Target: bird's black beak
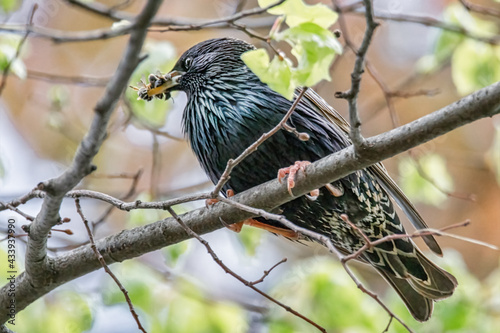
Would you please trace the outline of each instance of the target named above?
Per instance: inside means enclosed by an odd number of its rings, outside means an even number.
[[[163,76],[159,75],[153,75],[155,74],[150,75],[149,80],[152,87],[147,91],[147,95],[151,97],[155,96],[160,94],[167,93],[179,84],[180,80],[185,72],[174,70]]]

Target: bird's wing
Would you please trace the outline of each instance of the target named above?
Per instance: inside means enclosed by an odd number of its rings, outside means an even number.
[[[381,162],[380,162],[369,167],[370,170],[376,175],[382,186],[391,196],[406,215],[412,224],[418,229],[424,229],[429,228],[414,206],[399,187],[389,175]],[[325,118],[346,134],[347,141],[349,139],[350,125],[344,118],[321,97],[311,89],[308,89],[305,94],[304,97],[316,107],[315,109]],[[427,235],[422,237],[424,241],[430,249],[438,255],[442,255],[442,251],[435,238],[431,235]]]

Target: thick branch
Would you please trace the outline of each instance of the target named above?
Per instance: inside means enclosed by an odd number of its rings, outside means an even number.
[[[322,159],[307,167],[307,178],[299,173],[294,191],[297,195],[301,195],[347,175],[357,169],[361,169],[414,147],[476,120],[500,113],[500,82],[476,92],[440,110],[385,133],[366,139],[366,144],[369,148],[360,158],[356,156],[352,146]],[[96,246],[108,264],[119,262],[180,242],[189,238],[179,224],[171,217],[151,224],[124,231],[97,241]],[[62,284],[101,267],[89,245],[85,245],[55,258],[46,259],[51,270],[46,272],[47,278],[44,284],[36,287],[29,282],[25,273],[19,275],[16,280],[17,292],[17,309],[21,310],[43,295]],[[227,223],[234,223],[251,217],[250,213],[244,212],[233,206],[221,202],[213,206],[189,212],[181,216],[182,220],[195,232],[200,235],[222,228],[221,218]],[[286,184],[280,184],[276,179],[232,197],[240,203],[259,208],[269,210],[293,199],[288,193]],[[7,294],[8,287],[4,286],[0,291],[0,307],[6,307],[9,301]],[[0,324],[7,320],[6,315],[3,311],[0,315]]]
[[[75,186],[87,175],[96,168],[90,164],[97,153],[105,137],[108,121],[139,60],[139,54],[150,22],[162,2],[150,0],[132,25],[133,29],[131,33],[128,46],[115,74],[107,86],[102,98],[98,102],[95,108],[95,116],[88,133],[82,141],[69,168],[60,176],[38,185],[47,193],[44,199],[41,210],[29,228],[29,238],[26,255],[26,272],[31,284],[36,287],[46,285],[52,277],[53,271],[50,264],[50,260],[47,256],[47,238],[51,228],[60,221],[59,212],[61,203],[65,194]]]

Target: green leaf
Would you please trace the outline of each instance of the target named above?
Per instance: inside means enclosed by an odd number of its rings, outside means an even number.
[[[61,291],[53,293],[51,297],[47,297],[38,300],[29,306],[27,310],[19,312],[16,316],[15,325],[9,327],[20,333],[27,332],[47,333],[58,332],[83,332],[87,331],[92,327],[93,317],[89,301],[86,297],[71,291]]]
[[[445,160],[440,156],[436,154],[429,154],[422,157],[418,160],[418,165],[416,165],[414,160],[410,157],[406,157],[400,160],[399,167],[399,171],[401,179],[401,186],[405,193],[414,201],[419,201],[431,205],[438,206],[446,200],[448,196],[442,191],[451,191],[453,188],[453,181],[447,170]]]
[[[258,247],[261,243],[263,235],[263,230],[258,228],[252,227],[244,226],[240,233],[238,234],[238,238],[243,246],[247,255],[254,256]]]
[[[242,55],[242,59],[249,68],[259,77],[261,81],[265,83],[272,89],[289,99],[292,99],[295,87],[293,84],[292,79],[291,65],[288,59],[281,59],[278,57],[274,57],[272,61],[269,60],[269,56],[263,48],[246,52]]]
[[[176,285],[176,289],[183,289],[182,296],[178,293],[172,301],[166,312],[162,330],[158,332],[211,332],[215,333],[247,331],[248,327],[245,316],[245,311],[234,304],[228,302],[214,301],[207,301],[202,293],[193,284],[182,281],[185,286]]]
[[[443,62],[451,56],[453,52],[464,39],[465,37],[461,34],[444,30],[443,29],[437,41],[435,48],[434,54],[438,62]]]
[[[14,0],[0,0],[0,10],[4,13],[10,12],[18,8],[22,1]]]
[[[323,326],[329,332],[375,332],[383,330],[384,321],[378,314],[383,313],[383,309],[377,310],[377,304],[366,295],[360,292],[339,263],[332,256],[315,256],[293,267],[289,271],[284,279],[278,279],[279,282],[272,291],[271,295]],[[310,326],[301,320],[282,312],[271,312],[271,318],[270,331],[285,332],[310,332]]]
[[[456,3],[448,6],[443,13],[443,21],[478,37],[491,37],[497,34],[498,28],[493,22],[487,20],[483,20],[475,16],[461,5]],[[418,72],[429,73],[434,71],[438,68],[453,55],[456,49],[468,40],[463,34],[442,29],[439,34],[435,45],[433,54],[422,57],[417,64]],[[469,60],[474,63],[474,58]]]
[[[471,39],[467,39],[460,35],[448,32],[442,32],[436,48],[435,55],[438,62],[442,62],[452,56],[452,79],[460,94],[465,95],[491,84],[500,80],[500,47],[484,43]],[[497,25],[490,21],[480,19],[467,10],[462,5],[454,4],[448,7],[444,14],[444,20],[459,27],[472,34],[482,37],[490,37],[496,35],[498,31]]]
[[[303,23],[309,22],[314,23],[326,29],[336,22],[338,17],[337,13],[333,12],[330,8],[323,4],[309,5],[305,4],[303,0],[287,0],[282,4],[268,10],[268,13],[275,15],[284,15],[288,26],[290,27],[294,27]],[[276,0],[259,0],[259,6],[263,8],[276,3]]]
[[[242,59],[257,76],[272,89],[291,100],[297,87],[312,86],[325,79],[330,81],[329,68],[336,54],[341,53],[342,47],[332,33],[328,29],[337,19],[337,14],[323,4],[319,4],[311,6],[306,4],[301,0],[289,0],[267,11],[272,14],[284,16],[290,28],[280,32],[274,32],[270,38],[279,41],[286,41],[292,48],[291,52],[296,59],[297,67],[293,66],[292,61],[282,54],[271,59],[263,49],[249,51],[242,55]],[[276,2],[272,0],[259,0],[259,6],[266,7]]]
[[[175,244],[171,245],[163,249],[162,253],[163,252],[165,256],[167,261],[171,266],[175,266],[181,257],[188,252],[188,250],[190,247],[190,241],[185,241]]]
[[[281,56],[276,56],[270,61],[268,54],[264,49],[259,49],[246,52],[242,55],[242,59],[251,70],[265,83],[272,89],[291,100],[294,92],[297,87],[304,86],[312,86],[325,79],[330,81],[329,68],[336,54],[342,51],[341,46],[331,32],[321,27],[314,23],[307,22],[275,34],[275,39],[279,41],[285,41],[292,46],[292,54],[297,58],[297,66],[293,67],[290,60]]]
[[[292,46],[292,53],[296,58],[298,62],[298,66],[294,69],[294,78],[296,86],[312,86],[325,79],[330,81],[329,68],[336,54],[342,52],[342,47],[330,31],[323,28],[314,23],[307,22],[286,30],[276,35],[276,40],[284,40]]]
[[[482,37],[492,37],[497,33],[498,29],[495,23],[491,21],[481,19],[474,15],[462,5],[457,3],[454,3],[447,7],[443,14],[443,18],[445,22],[450,23],[456,25],[473,34]]]
[[[21,41],[21,37],[17,36],[1,36],[0,41],[0,69],[3,70],[10,64],[10,71],[20,78],[25,79],[27,75],[27,71],[24,62],[18,57],[14,59],[16,55],[19,45]]]
[[[176,52],[174,46],[168,42],[158,42],[149,40],[144,47],[145,51],[148,53],[148,57],[137,67],[130,81],[130,85],[141,87],[140,79],[145,80],[150,73],[160,72],[164,73],[170,70],[173,66],[176,60]],[[167,103],[163,100],[155,99],[147,103],[137,100],[137,92],[129,88],[126,92],[126,97],[131,107],[132,113],[136,121],[133,123],[140,128],[145,126],[147,127],[158,128],[164,125],[168,112],[171,107],[171,103]]]
[[[494,83],[500,80],[500,47],[487,44],[468,39],[463,42],[455,51],[452,58],[452,78],[457,90],[460,94],[465,95]]]
[[[134,306],[138,307],[147,312],[155,310],[159,304],[158,302],[162,302],[161,293],[162,289],[161,287],[162,283],[157,272],[143,264],[137,261],[130,261],[117,265],[111,267],[113,273],[117,276],[121,283],[128,292],[128,294]],[[127,303],[123,293],[112,279],[107,276],[103,283],[101,294],[103,303],[108,306],[125,303]]]

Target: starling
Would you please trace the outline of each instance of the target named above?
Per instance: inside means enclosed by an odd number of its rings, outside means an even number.
[[[182,118],[183,130],[198,160],[212,182],[217,183],[223,172],[229,159],[237,157],[262,135],[280,122],[293,103],[272,90],[257,77],[242,61],[241,56],[244,52],[255,49],[253,45],[241,40],[230,38],[209,39],[196,45],[182,55],[170,73],[164,76],[150,76],[149,94],[143,90],[138,93],[141,98],[149,100],[151,95],[169,98],[171,91],[178,90],[186,92],[188,100]],[[336,248],[344,254],[354,253],[366,243],[361,235],[342,219],[346,217],[373,242],[387,235],[406,234],[389,196],[399,205],[416,228],[420,229],[428,227],[417,211],[379,163],[365,169],[357,171],[320,189],[315,201],[303,195],[281,206],[282,214],[297,225],[328,237]],[[267,140],[232,171],[230,179],[224,186],[224,191],[231,190],[239,193],[275,178],[279,169],[294,165],[296,161],[308,161],[312,162],[351,145],[348,134],[349,126],[339,114],[311,89],[308,89],[286,124],[297,131],[281,130]],[[363,252],[358,259],[373,266],[398,293],[415,319],[419,321],[427,321],[432,313],[434,301],[451,296],[457,285],[456,279],[424,256],[411,239],[405,238],[384,242]],[[431,250],[440,255],[441,250],[433,235],[422,237]],[[257,218],[258,223],[268,226],[271,231],[287,229],[275,221]],[[307,133],[308,140],[298,137],[296,132]]]

